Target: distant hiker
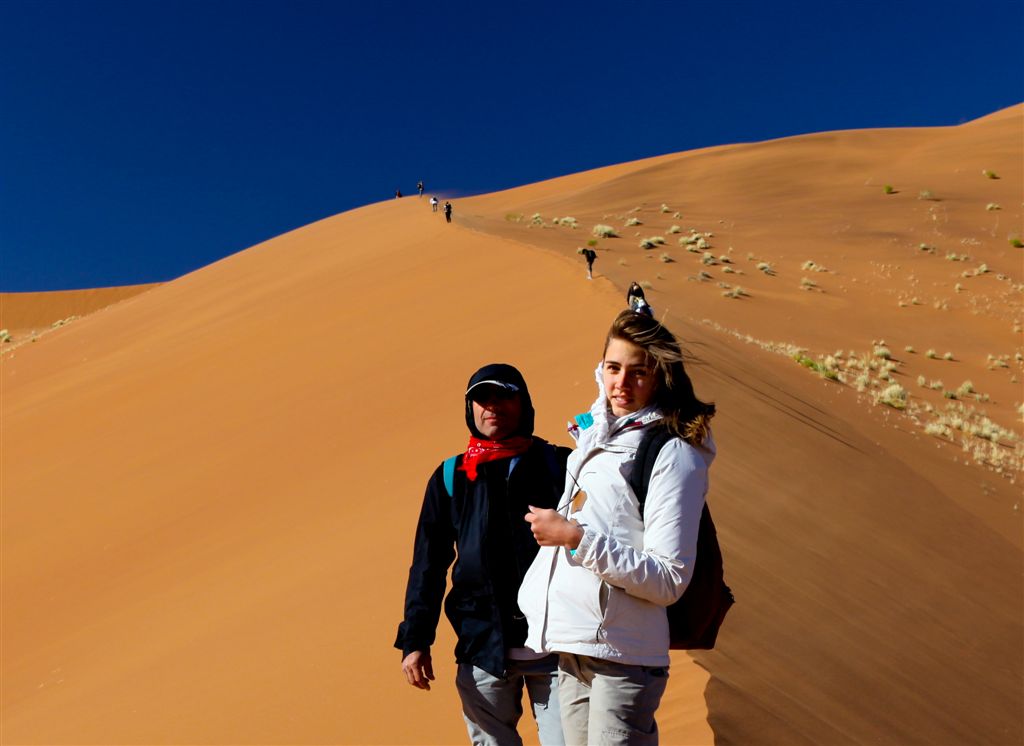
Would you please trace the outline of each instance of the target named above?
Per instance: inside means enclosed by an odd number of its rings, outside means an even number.
[[[435,195],[430,198],[430,204],[433,212],[437,212],[438,208],[439,201]]]
[[[444,207],[444,213],[446,218],[446,222],[451,223],[452,208],[452,204],[446,200]]]
[[[398,199],[403,197],[402,193],[400,189],[396,189],[395,192],[395,198]]]
[[[424,192],[424,185],[422,180],[417,183],[418,196],[421,198]]]
[[[592,281],[592,272],[593,264],[597,257],[596,251],[589,247],[582,249],[581,253],[585,257],[587,264],[587,279]]]
[[[716,450],[708,427],[716,407],[696,398],[677,339],[656,320],[625,310],[616,317],[606,337],[603,359],[597,367],[598,394],[567,465],[566,487],[557,510],[533,508],[524,516],[541,548],[524,580],[517,600],[529,623],[528,646],[559,652],[559,692],[564,735],[568,744],[657,744],[658,730],[655,715],[669,680],[670,627],[665,609],[685,593],[694,571],[698,535],[708,486],[708,471]],[[670,437],[656,454],[642,504],[631,487],[636,455],[648,437],[665,429]]]
[[[647,301],[642,287],[634,281],[629,288],[626,296],[628,308],[633,311],[644,314],[653,318],[653,310]]]
[[[557,688],[557,656],[523,648],[528,627],[515,600],[524,574],[539,550],[527,524],[520,518],[531,506],[555,507],[563,485],[568,448],[554,446],[533,435],[535,413],[525,381],[516,367],[491,363],[471,376],[465,395],[465,419],[471,435],[467,450],[437,466],[428,482],[417,527],[405,599],[404,619],[399,626],[395,646],[403,651],[402,670],[410,685],[428,691],[434,677],[430,649],[434,642],[450,564],[455,563],[451,573],[451,589],[442,605],[456,633],[457,686],[470,739],[473,744],[521,744],[516,728],[522,712],[522,692],[525,685],[543,746],[563,745]]]

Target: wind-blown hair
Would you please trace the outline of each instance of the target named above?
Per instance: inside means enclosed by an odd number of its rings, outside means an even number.
[[[709,437],[709,424],[716,411],[714,403],[704,403],[696,397],[692,383],[684,368],[682,351],[674,335],[658,321],[648,316],[625,309],[614,320],[606,338],[603,357],[612,339],[620,339],[638,346],[646,352],[648,364],[653,366],[657,382],[653,402],[663,412],[665,425],[671,433],[696,447],[701,447]]]

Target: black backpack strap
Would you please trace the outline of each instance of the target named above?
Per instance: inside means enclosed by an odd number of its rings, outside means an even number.
[[[663,425],[656,425],[648,428],[643,437],[637,451],[634,459],[632,472],[629,479],[629,483],[638,501],[640,516],[643,520],[645,502],[654,465],[663,446],[675,436]]]

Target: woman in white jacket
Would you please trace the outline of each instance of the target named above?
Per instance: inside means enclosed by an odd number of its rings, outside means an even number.
[[[657,744],[658,733],[654,715],[668,682],[669,634],[665,608],[683,594],[691,577],[700,518],[708,485],[707,471],[716,451],[708,428],[715,406],[698,401],[684,368],[680,347],[671,332],[651,317],[625,310],[613,322],[597,372],[599,395],[590,412],[594,422],[580,432],[576,449],[569,458],[567,486],[557,510],[531,508],[526,518],[541,549],[528,572],[519,593],[519,604],[529,623],[528,647],[560,653],[559,687],[563,729],[567,744]],[[651,475],[643,517],[628,482],[637,448],[647,429],[664,425],[676,436],[660,450]]]

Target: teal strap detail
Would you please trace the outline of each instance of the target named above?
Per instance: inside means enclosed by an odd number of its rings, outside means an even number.
[[[574,420],[581,429],[585,430],[592,426],[594,421],[592,415],[588,412],[575,415]]]
[[[443,478],[446,490],[450,498],[453,494],[454,486],[454,478],[456,462],[458,455],[450,457],[443,462]]]

